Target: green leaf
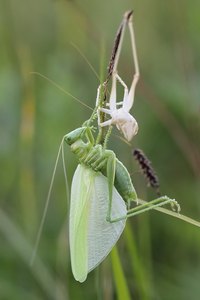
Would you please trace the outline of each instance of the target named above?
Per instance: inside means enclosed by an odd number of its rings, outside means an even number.
[[[127,283],[122,266],[118,252],[116,245],[111,252],[111,257],[113,272],[116,289],[118,300],[131,300],[131,298]]]

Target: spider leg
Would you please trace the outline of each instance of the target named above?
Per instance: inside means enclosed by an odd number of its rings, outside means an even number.
[[[116,76],[117,79],[121,84],[124,88],[124,92],[123,101],[115,104],[118,105],[125,103],[124,102],[124,100],[125,102],[128,96],[128,88],[126,84],[125,83],[117,73]]]
[[[96,103],[97,111],[98,124],[100,124],[100,112],[98,108],[98,107],[100,103],[99,104],[100,100],[100,95],[101,83],[97,89]]]
[[[124,81],[121,78],[118,74],[117,71],[114,71],[112,77],[112,84],[110,97],[109,101],[109,105],[108,106],[110,107],[111,111],[115,110],[118,105],[123,104],[125,103],[123,102],[127,99],[128,95],[128,88]],[[116,84],[117,86],[117,80],[118,80],[120,84],[124,87],[124,92],[123,101],[122,101],[118,103],[116,102],[117,94],[117,89]]]
[[[115,57],[114,63],[113,70],[112,74],[116,72],[117,71],[119,58],[121,52],[122,46],[124,36],[125,28],[126,30],[127,21],[126,16],[125,16],[122,23],[121,35],[117,49],[117,51]]]
[[[123,101],[119,102],[118,103],[117,101],[116,106],[118,106],[123,104]],[[106,103],[106,106],[109,107],[109,103]]]
[[[134,74],[132,83],[130,89],[129,93],[126,99],[124,99],[123,108],[127,111],[129,112],[133,105],[135,93],[135,89],[140,76],[139,69],[137,54],[136,47],[134,32],[132,21],[132,18],[130,18],[128,22],[128,25],[130,34],[132,50],[133,57],[135,70],[135,74]]]
[[[99,126],[103,127],[112,125],[112,119],[106,121],[105,122],[99,123]]]
[[[123,105],[123,101],[119,102],[117,102],[116,105],[117,106]]]
[[[101,84],[100,84],[97,89],[96,103],[96,107],[100,106],[99,105],[100,95]]]
[[[116,84],[117,80],[116,75],[116,71],[113,71],[112,78],[112,83],[110,96],[109,101],[109,106],[111,110],[112,111],[116,109],[116,98],[117,94],[116,96],[117,91],[116,90]]]
[[[117,75],[118,77],[117,72],[119,57],[121,52],[124,35],[125,30],[127,23],[126,17],[125,17],[122,24],[122,30],[120,39],[116,54],[113,68],[112,75],[112,81],[111,92],[109,102],[109,106],[111,110],[115,110],[116,108],[116,87]]]
[[[99,111],[103,112],[107,114],[111,115],[111,110],[109,109],[103,108],[99,108]]]

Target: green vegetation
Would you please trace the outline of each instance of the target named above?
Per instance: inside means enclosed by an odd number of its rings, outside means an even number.
[[[85,284],[77,283],[72,276],[69,256],[68,233],[68,218],[69,208],[66,196],[64,176],[61,161],[58,167],[55,183],[38,251],[38,257],[31,269],[29,263],[50,182],[58,148],[64,134],[80,126],[91,115],[91,110],[77,102],[69,93],[93,109],[100,78],[106,77],[106,68],[112,48],[114,36],[123,14],[128,9],[134,9],[134,23],[141,78],[137,87],[134,106],[132,111],[139,124],[139,132],[133,139],[131,147],[118,138],[119,133],[114,129],[108,145],[128,168],[138,194],[144,200],[154,199],[156,195],[147,185],[132,155],[132,149],[136,147],[142,148],[153,163],[160,180],[162,193],[176,199],[180,203],[183,214],[200,221],[200,106],[199,102],[200,46],[199,40],[200,22],[200,1],[165,2],[159,1],[146,1],[134,3],[126,0],[119,3],[115,1],[57,0],[1,0],[0,5],[0,152],[1,176],[0,199],[0,300],[37,299],[108,299],[173,300],[199,299],[200,291],[200,229],[155,210],[130,219],[121,238],[112,254],[97,269],[90,273]],[[133,75],[130,41],[126,34],[119,66],[119,73],[129,86]],[[65,153],[69,185],[78,162],[67,146]],[[59,85],[60,89],[54,84],[32,72],[38,72],[46,76]]]

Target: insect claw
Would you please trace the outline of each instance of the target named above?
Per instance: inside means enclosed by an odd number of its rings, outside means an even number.
[[[177,213],[180,213],[181,209],[181,208],[178,202],[174,199],[173,200],[172,205],[172,209],[173,211],[177,211]]]

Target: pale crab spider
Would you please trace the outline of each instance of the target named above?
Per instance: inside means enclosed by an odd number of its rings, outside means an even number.
[[[115,58],[114,63],[112,74],[112,83],[110,96],[109,101],[107,105],[109,109],[100,107],[98,109],[98,125],[102,127],[107,126],[111,126],[109,125],[115,124],[118,129],[122,132],[125,138],[129,141],[133,138],[133,136],[137,134],[138,130],[138,126],[137,122],[133,116],[129,112],[133,105],[136,85],[139,79],[139,67],[138,62],[135,42],[134,31],[132,23],[132,12],[127,14],[125,14],[121,30],[121,34],[119,43]],[[119,57],[121,50],[125,28],[128,24],[130,34],[132,50],[133,58],[134,62],[135,72],[131,86],[129,91],[127,86],[118,74],[117,69]],[[117,86],[117,81],[123,86],[124,92],[123,101],[117,103],[117,94],[116,90]],[[111,119],[105,121],[101,123],[100,120],[100,111],[105,113],[111,116]],[[100,90],[100,85],[97,92],[97,106],[99,102]]]

